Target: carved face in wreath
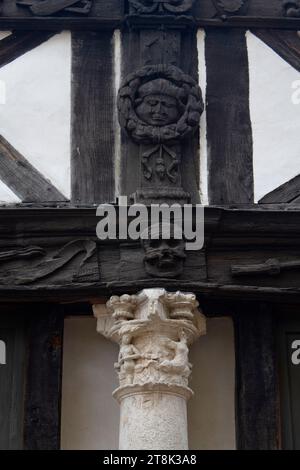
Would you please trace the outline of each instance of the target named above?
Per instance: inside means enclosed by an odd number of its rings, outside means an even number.
[[[153,277],[166,277],[171,278],[179,276],[182,273],[186,257],[185,250],[185,243],[183,239],[177,239],[173,238],[167,239],[162,239],[160,230],[160,238],[154,239],[142,240],[142,244],[145,252],[144,261],[145,271]]]
[[[141,86],[138,90],[138,95],[135,101],[135,110],[138,117],[146,124],[160,127],[175,123],[178,121],[183,111],[183,104],[181,104],[179,99],[181,90],[166,79],[156,79]]]

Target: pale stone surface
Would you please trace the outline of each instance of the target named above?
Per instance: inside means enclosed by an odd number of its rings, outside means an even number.
[[[95,318],[78,316],[65,319],[64,338],[61,427],[61,448],[65,450],[95,450],[112,450],[118,448],[119,405],[111,396],[113,390],[117,387],[118,383],[112,364],[118,357],[118,346],[97,334],[95,326]]]
[[[135,393],[131,392],[121,400],[119,450],[133,449],[158,450],[188,449],[186,399],[182,396],[170,393],[162,389],[161,391],[155,391],[155,387],[151,390],[143,392],[140,386],[141,390]]]
[[[70,316],[65,319],[64,335],[62,406],[61,447],[68,450],[93,449],[118,449],[119,421],[120,406],[112,396],[113,390],[118,387],[118,379],[112,366],[118,357],[118,345],[96,333],[96,318],[86,316]],[[207,318],[207,335],[202,337],[191,346],[189,358],[193,365],[190,383],[194,395],[188,402],[188,428],[189,448],[194,450],[219,449],[235,449],[235,367],[233,322],[230,317],[219,317]]]
[[[94,306],[94,313],[97,319],[97,331],[121,345],[118,360],[115,366],[119,377],[120,387],[113,393],[121,405],[120,438],[119,445],[121,449],[187,449],[187,435],[186,402],[193,392],[187,386],[192,367],[188,359],[189,346],[198,337],[206,333],[206,319],[197,309],[198,303],[194,294],[178,292],[169,294],[163,289],[155,289],[146,289],[137,295],[112,296],[107,305],[107,312],[100,306]],[[176,429],[173,437],[169,435],[171,429]],[[147,422],[147,432],[141,432]],[[163,406],[167,401],[171,406]]]

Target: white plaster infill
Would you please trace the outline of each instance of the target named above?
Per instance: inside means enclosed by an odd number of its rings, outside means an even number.
[[[204,316],[198,309],[198,303],[194,294],[181,292],[169,293],[162,289],[155,289],[146,289],[136,295],[113,296],[108,302],[105,310],[101,304],[93,307],[97,322],[97,331],[120,345],[118,361],[114,366],[119,376],[119,386],[113,394],[120,404],[120,426],[119,449],[188,449],[186,403],[194,392],[187,386],[192,367],[188,359],[189,347],[197,338],[206,333],[206,321]]]

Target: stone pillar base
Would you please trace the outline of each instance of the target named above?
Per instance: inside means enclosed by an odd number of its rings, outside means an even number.
[[[120,402],[120,416],[119,449],[124,450],[130,449],[139,450],[188,450],[187,427],[187,412],[186,401],[192,395],[192,391],[188,388],[177,386],[169,386],[165,384],[148,384],[143,386],[135,385],[118,388],[114,393],[114,397]]]

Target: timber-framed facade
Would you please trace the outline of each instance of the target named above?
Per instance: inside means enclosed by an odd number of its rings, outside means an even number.
[[[264,173],[260,174],[256,162],[268,157],[256,149],[268,116],[261,110],[261,130],[257,131],[251,100],[256,92],[250,64],[250,44],[261,44],[293,73],[300,73],[300,1],[262,0],[225,1],[203,0],[187,1],[99,0],[67,2],[46,0],[29,2],[2,0],[0,4],[0,29],[6,32],[0,42],[0,69],[5,71],[3,80],[9,80],[9,66],[21,60],[25,63],[30,53],[67,30],[69,35],[70,147],[65,167],[70,183],[70,191],[50,176],[63,171],[55,159],[55,170],[44,171],[22,143],[22,134],[11,140],[10,120],[14,117],[10,110],[5,124],[9,100],[1,105],[0,144],[0,180],[19,201],[4,200],[0,208],[0,310],[0,338],[6,345],[7,365],[0,365],[4,385],[0,395],[0,408],[10,402],[0,433],[2,449],[61,449],[61,411],[64,346],[64,318],[78,315],[93,316],[92,306],[106,303],[111,296],[133,295],[145,289],[162,288],[171,293],[179,291],[195,294],[205,318],[230,317],[234,331],[235,381],[234,388],[236,449],[266,449],[299,448],[300,413],[296,395],[300,383],[298,366],[288,364],[292,343],[300,334],[299,306],[300,302],[300,150],[298,141],[298,164],[293,157],[299,134],[299,111],[292,127],[296,137],[291,143],[292,150],[282,145],[281,153],[290,152],[293,160],[291,175],[263,189]],[[98,204],[116,203],[119,196],[127,196],[130,202],[154,203],[205,204],[205,242],[202,251],[185,253],[183,268],[175,275],[161,275],[145,270],[145,250],[141,243],[129,240],[98,241],[96,234]],[[149,107],[160,106],[160,117],[149,113]],[[274,171],[281,168],[274,155]],[[260,48],[252,55],[258,60]]]

